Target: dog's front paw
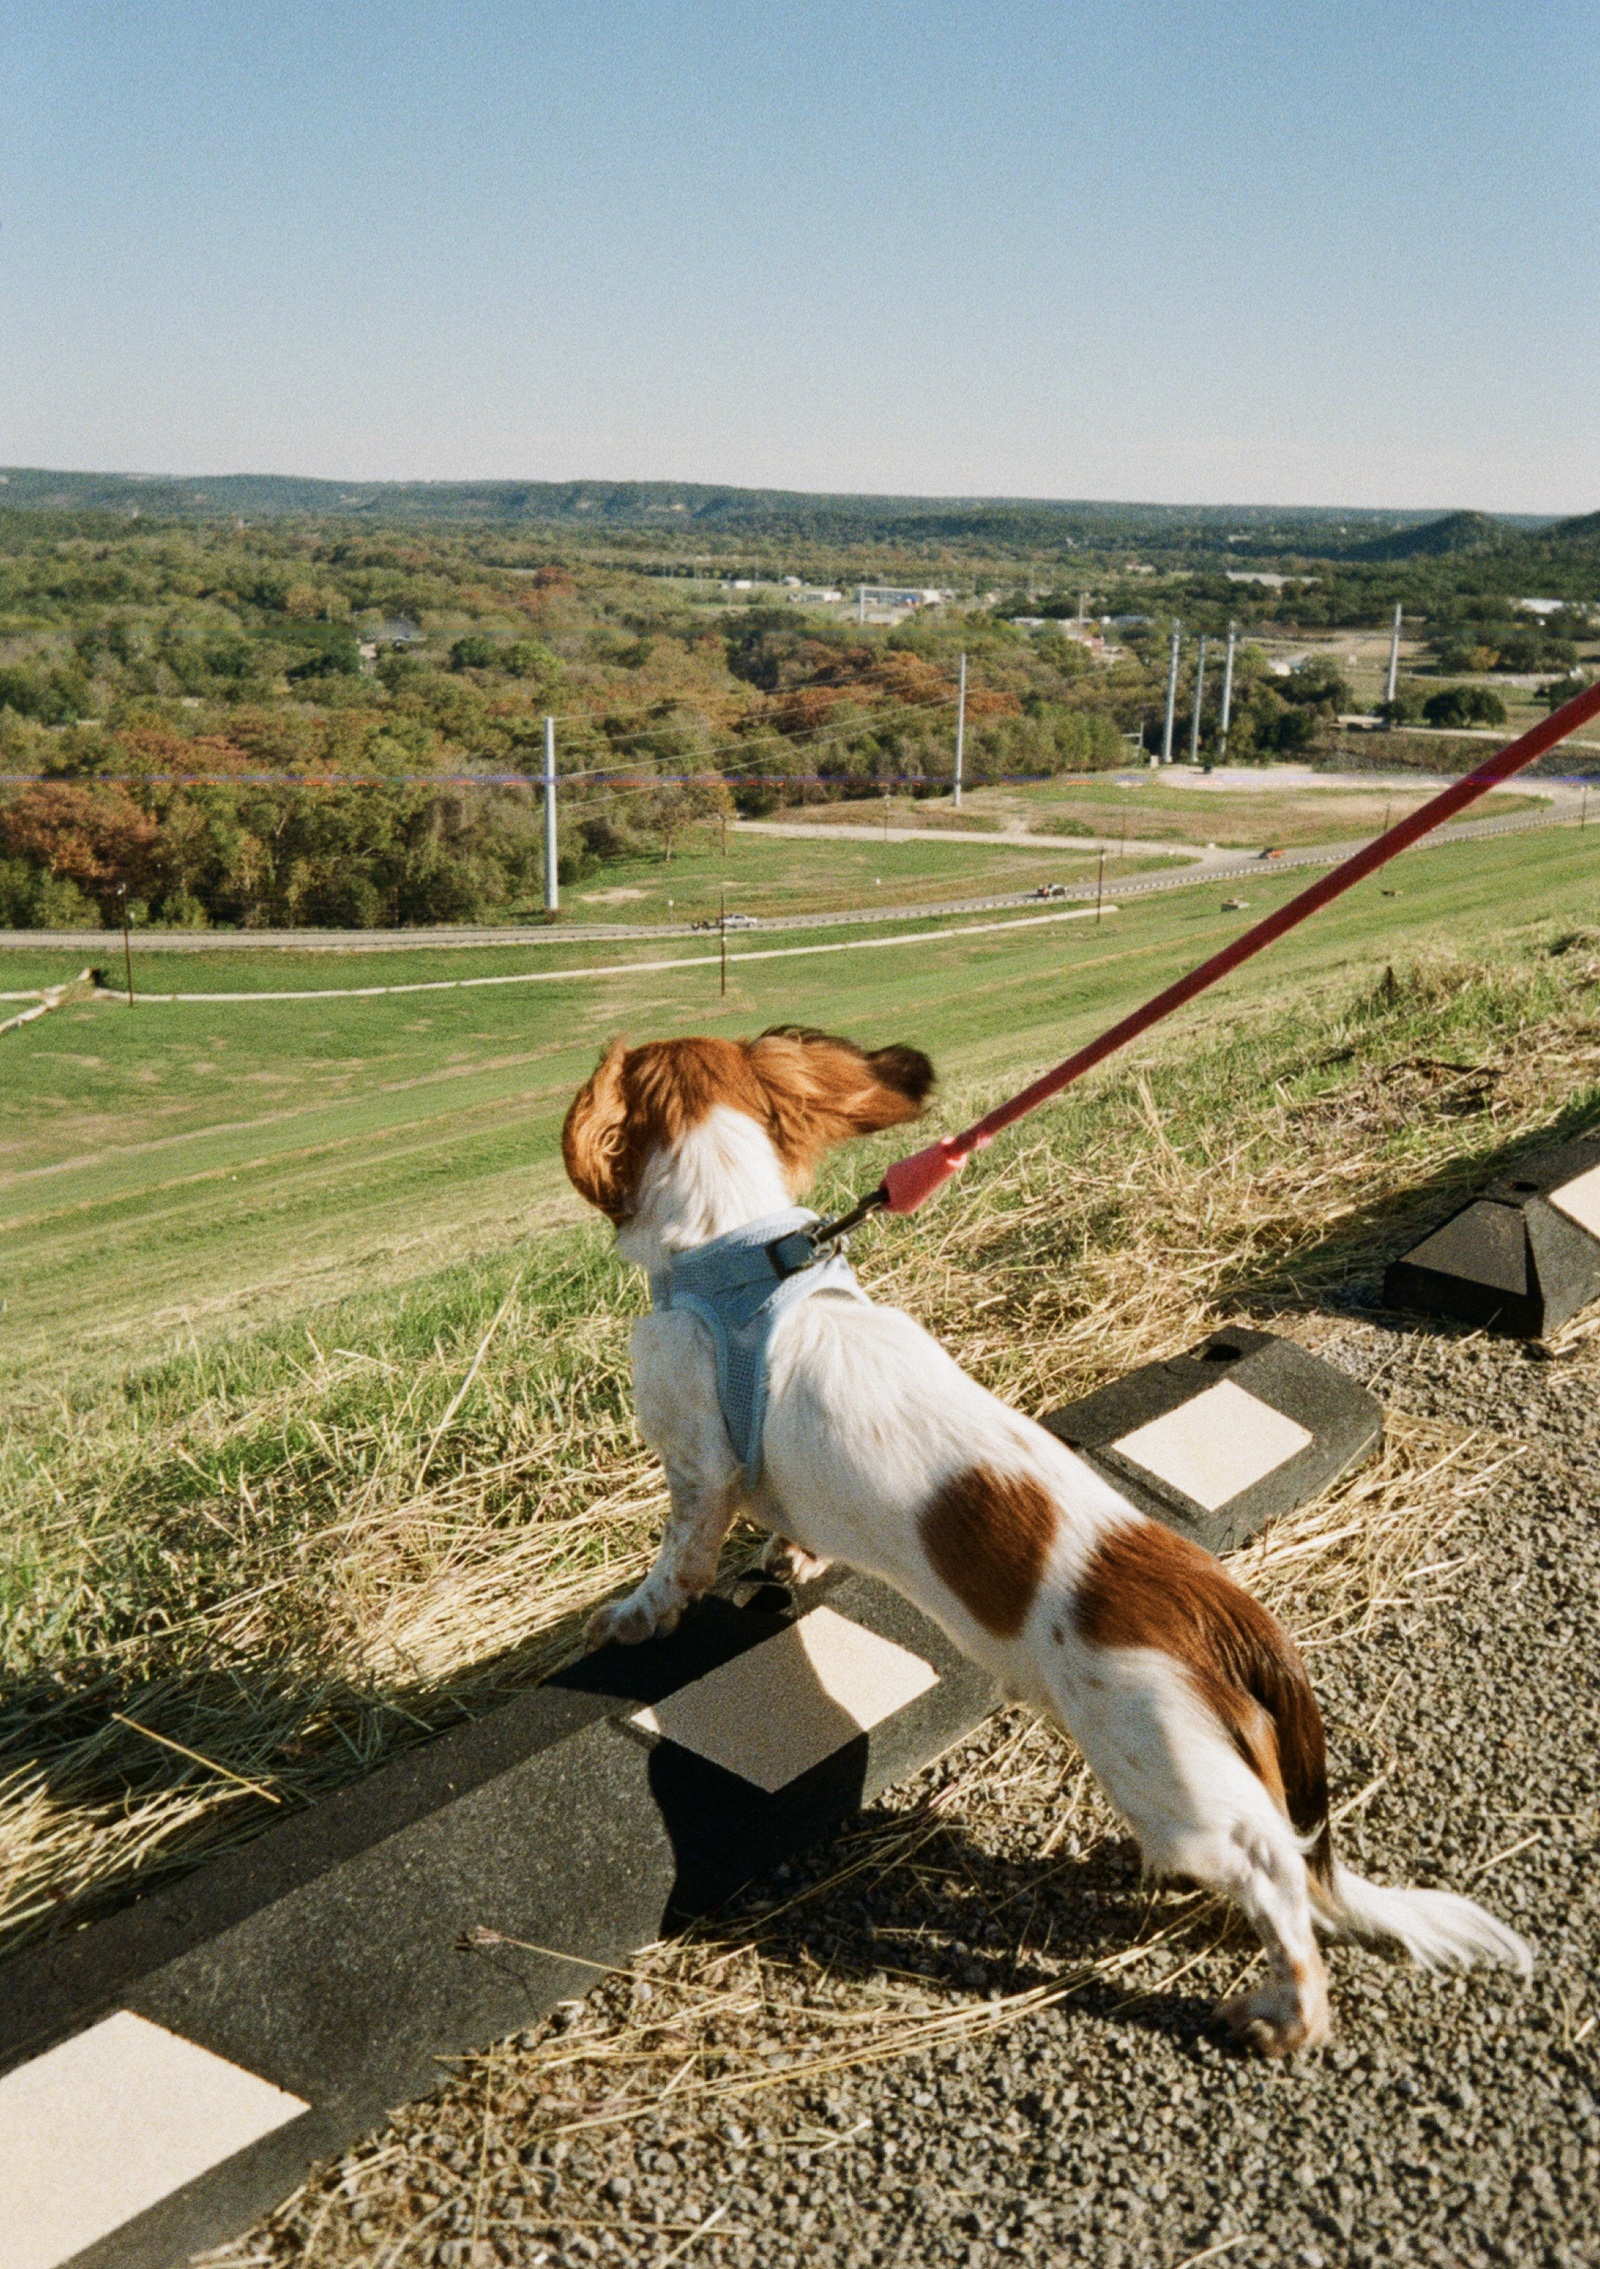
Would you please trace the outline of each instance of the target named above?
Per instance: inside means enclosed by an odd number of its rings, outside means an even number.
[[[682,1599],[665,1600],[643,1587],[623,1600],[607,1604],[591,1616],[584,1630],[587,1650],[593,1651],[609,1643],[636,1645],[656,1635],[667,1635],[677,1626],[684,1603]]]
[[[814,1580],[824,1572],[830,1564],[826,1559],[812,1555],[787,1538],[775,1532],[770,1538],[762,1554],[761,1565],[763,1573],[776,1581],[793,1585],[801,1585]]]

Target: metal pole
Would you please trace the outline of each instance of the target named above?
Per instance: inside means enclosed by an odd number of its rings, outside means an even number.
[[[726,948],[726,893],[725,885],[720,888],[719,899],[719,929],[720,995],[725,998],[726,994],[727,955]]]
[[[1190,759],[1191,764],[1198,763],[1207,640],[1203,633],[1199,639],[1191,734]]]
[[[545,912],[553,916],[559,909],[555,745],[555,720],[548,714],[544,721],[544,888]]]
[[[1164,766],[1171,764],[1174,731],[1176,694],[1181,636],[1181,623],[1175,622],[1172,629],[1164,727],[1160,763]]]
[[[964,758],[964,734],[967,670],[967,657],[964,651],[960,657],[958,691],[958,711],[955,750],[953,804],[956,809],[961,808]]]
[[[1402,620],[1402,604],[1397,602],[1394,612],[1387,679],[1386,704],[1393,704],[1397,697],[1400,643]]]
[[[1229,622],[1221,703],[1219,741],[1219,762],[1226,762],[1227,743],[1230,725],[1235,656],[1237,641],[1237,627],[1235,622]]]

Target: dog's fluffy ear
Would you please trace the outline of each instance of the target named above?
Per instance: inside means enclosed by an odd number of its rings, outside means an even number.
[[[624,1077],[627,1046],[620,1038],[607,1049],[594,1073],[575,1097],[566,1116],[562,1133],[563,1160],[569,1178],[582,1197],[615,1221],[626,1218],[637,1162],[630,1124]]]
[[[832,1146],[918,1117],[935,1080],[933,1065],[921,1051],[898,1044],[867,1053],[847,1040],[807,1028],[775,1026],[749,1045],[750,1066],[767,1094],[775,1143],[788,1163],[806,1171]]]

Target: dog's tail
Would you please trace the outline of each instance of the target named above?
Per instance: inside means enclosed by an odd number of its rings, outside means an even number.
[[[1433,1972],[1502,1965],[1526,1978],[1532,1971],[1532,1951],[1521,1937],[1472,1900],[1452,1892],[1390,1887],[1369,1881],[1339,1863],[1333,1852],[1321,1715],[1298,1651],[1284,1635],[1240,1667],[1246,1687],[1263,1714],[1253,1727],[1236,1707],[1229,1726],[1234,1738],[1298,1830],[1307,1859],[1308,1888],[1318,1917],[1329,1935],[1395,1942],[1422,1968]]]
[[[1502,1965],[1525,1977],[1532,1973],[1532,1953],[1525,1940],[1473,1901],[1452,1892],[1391,1887],[1370,1882],[1342,1865],[1334,1856],[1321,1715],[1301,1656],[1286,1635],[1258,1610],[1259,1622],[1236,1611],[1230,1667],[1234,1676],[1263,1714],[1254,1722],[1238,1706],[1222,1712],[1235,1741],[1281,1805],[1301,1838],[1314,1910],[1329,1935],[1395,1942],[1422,1968],[1433,1972]]]
[[[1531,1974],[1534,1956],[1526,1941],[1475,1902],[1452,1892],[1391,1887],[1372,1883],[1335,1862],[1328,1882],[1312,1879],[1312,1896],[1321,1920],[1333,1935],[1397,1943],[1423,1969],[1437,1972],[1485,1966],[1506,1966],[1524,1978]]]

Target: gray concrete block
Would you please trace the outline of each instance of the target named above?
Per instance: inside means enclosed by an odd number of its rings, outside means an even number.
[[[7,2167],[7,2141],[60,2130],[59,2105],[100,2088],[119,2116],[75,2138],[76,2162],[56,2166],[28,2233],[6,2233],[22,2269],[164,2269],[235,2234],[292,2188],[312,2161],[348,2146],[396,2103],[440,2084],[439,2062],[529,2024],[684,1917],[713,1907],[972,1729],[999,1699],[989,1681],[895,1593],[864,1577],[838,1571],[796,1596],[763,1583],[747,1607],[715,1596],[691,1611],[671,1639],[592,1655],[476,1723],[440,1737],[161,1892],[0,1967],[0,2198],[25,2190],[27,2169]],[[744,1685],[696,1712],[695,1683],[745,1662]],[[133,2104],[121,2074],[137,2066],[162,2076]],[[159,2185],[209,2148],[220,2154],[163,2191]],[[713,1723],[718,1758],[690,1746]],[[173,2149],[175,2123],[191,2136],[189,2162]],[[650,1711],[685,1739],[652,1731]]]
[[[1600,1136],[1590,1136],[1538,1151],[1493,1183],[1385,1271],[1384,1299],[1393,1308],[1445,1315],[1515,1336],[1539,1338],[1555,1330],[1600,1295]]]
[[[1383,1427],[1382,1407],[1354,1381],[1286,1339],[1265,1332],[1231,1329],[1215,1333],[1180,1356],[1148,1365],[1045,1418],[1044,1424],[1101,1471],[1139,1509],[1219,1554],[1244,1544],[1270,1520],[1294,1510],[1379,1448]]]

